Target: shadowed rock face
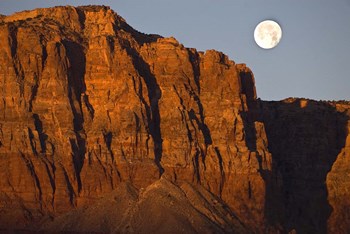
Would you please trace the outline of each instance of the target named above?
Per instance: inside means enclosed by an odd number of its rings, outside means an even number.
[[[278,219],[283,222],[285,227],[289,230],[294,229],[298,232],[307,233],[326,233],[328,228],[329,233],[345,233],[350,230],[349,221],[345,219],[349,216],[349,211],[345,211],[343,207],[348,207],[348,199],[344,197],[349,186],[346,180],[349,176],[348,166],[349,150],[349,126],[349,103],[318,102],[304,99],[287,99],[280,102],[261,102],[262,119],[265,124],[267,136],[269,140],[269,149],[273,156],[273,171],[278,171],[282,177],[281,196],[285,211]]]
[[[257,101],[253,73],[243,64],[236,64],[221,53],[213,50],[202,52],[186,48],[173,38],[142,34],[131,27],[108,7],[88,6],[83,7],[59,7],[21,12],[0,19],[0,229],[17,228],[26,229],[41,227],[48,230],[77,231],[109,232],[114,231],[136,232],[157,230],[172,231],[166,226],[174,226],[174,230],[190,232],[275,232],[279,230],[303,232],[349,231],[347,195],[349,151],[348,127],[349,103],[320,103],[304,100],[292,100],[280,102],[263,102]],[[95,220],[108,223],[97,227],[91,218],[95,208],[100,211]],[[147,225],[140,219],[149,210],[153,218]],[[111,214],[119,221],[114,224],[103,216]],[[118,199],[103,198],[107,194],[115,194]],[[172,209],[172,202],[185,210]],[[167,190],[174,199],[164,198]],[[126,210],[122,215],[114,210]]]

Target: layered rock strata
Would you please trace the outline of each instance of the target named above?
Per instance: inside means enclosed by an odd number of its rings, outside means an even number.
[[[278,172],[282,178],[282,183],[280,187],[279,206],[283,204],[285,212],[279,214],[278,223],[282,223],[286,230],[295,230],[302,233],[346,233],[350,231],[349,213],[349,169],[350,107],[350,102],[318,102],[311,100],[290,98],[279,102],[260,102],[261,117],[265,124],[267,136],[269,140],[269,149],[273,157],[273,171]]]
[[[104,194],[117,189],[120,183],[129,182],[138,189],[146,187],[163,176],[174,182],[186,181],[192,184],[199,184],[226,202],[239,219],[256,230],[264,226],[265,181],[261,172],[271,170],[271,160],[262,123],[250,121],[248,117],[249,103],[254,102],[256,97],[252,73],[243,65],[237,65],[223,54],[212,50],[205,53],[186,48],[173,38],[142,34],[131,28],[122,18],[106,7],[60,7],[22,12],[3,18],[0,28],[0,83],[2,98],[0,106],[0,138],[2,226],[18,223],[27,224],[46,215],[53,216],[90,203]]]
[[[103,232],[118,231],[139,232],[143,222],[138,216],[144,216],[148,206],[156,216],[163,209],[167,216],[152,219],[146,229],[150,231],[157,227],[169,232],[166,225],[160,225],[160,219],[189,232],[254,232],[258,233],[283,231],[312,232],[345,232],[350,229],[348,208],[349,146],[349,103],[323,103],[301,99],[289,99],[279,102],[264,102],[257,100],[253,73],[243,64],[236,64],[225,55],[213,50],[202,52],[184,46],[175,39],[141,33],[132,28],[118,15],[109,8],[101,6],[59,7],[26,11],[0,18],[0,229],[17,228],[27,229],[41,227],[45,230],[56,230],[59,225],[62,231],[88,230],[92,222],[90,216],[96,208],[100,212],[97,220],[104,220],[102,210],[108,210],[121,222],[99,226],[92,231]],[[178,210],[171,211],[171,204],[187,208],[183,214]],[[113,212],[106,204],[117,209],[125,209],[125,216]]]

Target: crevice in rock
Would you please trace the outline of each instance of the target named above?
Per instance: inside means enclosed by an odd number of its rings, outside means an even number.
[[[211,135],[210,130],[208,127],[205,123],[205,119],[203,106],[201,102],[200,98],[195,91],[194,91],[192,86],[184,84],[185,89],[186,89],[189,94],[195,101],[198,107],[199,113],[199,120],[193,109],[192,109],[188,112],[189,118],[196,121],[198,127],[202,133],[205,141],[205,144],[206,150],[208,146],[212,144],[212,139]]]
[[[133,154],[136,155],[137,149],[138,145],[139,147],[139,142],[142,142],[141,136],[142,138],[141,129],[141,125],[139,115],[138,117],[137,113],[133,112],[135,121],[135,142],[133,148]],[[143,155],[140,156],[143,157]]]
[[[21,66],[20,62],[18,58],[17,51],[18,47],[17,34],[18,29],[13,23],[9,23],[9,28],[8,26],[9,34],[9,42],[11,49],[11,54],[13,67],[16,75],[18,86],[19,84],[19,88],[20,94],[19,92],[20,97],[23,97],[24,95],[24,77],[23,70]]]
[[[92,120],[94,119],[94,117],[95,111],[93,107],[89,101],[89,96],[84,93],[83,95],[83,99],[85,106],[86,106]]]
[[[77,12],[80,25],[82,30],[86,29],[85,28],[85,24],[86,18],[84,9],[83,9],[79,7],[75,8]]]
[[[64,178],[65,178],[68,191],[70,204],[73,206],[75,206],[74,197],[75,199],[75,194],[74,189],[71,183],[67,172],[63,165],[62,164],[60,165],[63,172]]]
[[[8,25],[9,35],[9,43],[11,50],[11,54],[12,58],[15,58],[17,55],[17,30],[18,30],[14,24],[13,23],[9,23]]]
[[[106,113],[108,121],[111,125],[112,121],[112,120],[110,116],[110,111],[108,110],[106,110]]]
[[[201,131],[204,138],[204,141],[206,148],[210,145],[212,144],[212,140],[209,128],[207,126],[204,122],[204,117],[201,113],[200,115],[200,119],[199,120],[196,114],[192,108],[188,113],[189,116],[191,120],[195,120],[196,123],[200,131]]]
[[[114,162],[114,158],[113,153],[111,149],[112,138],[113,138],[112,132],[108,131],[107,133],[107,131],[103,131],[104,142],[105,142],[107,149],[111,155],[112,159],[113,163]]]
[[[219,190],[220,198],[222,193],[222,192],[225,181],[225,174],[223,166],[223,160],[222,156],[218,147],[214,147],[215,152],[219,162],[220,174],[221,174],[220,187],[220,192]]]
[[[83,127],[84,123],[84,118],[82,108],[82,94],[85,92],[86,88],[84,77],[85,77],[85,69],[86,61],[84,51],[82,46],[72,41],[64,40],[63,44],[66,50],[66,53],[71,66],[68,69],[68,96],[73,115],[73,123],[76,139],[70,139],[73,155],[72,155],[78,186],[78,192],[80,192],[82,188],[82,184],[80,174],[83,167],[86,152],[86,148],[85,131]]]
[[[201,184],[200,170],[199,159],[199,158],[201,155],[199,147],[197,145],[196,150],[193,160],[194,173],[195,177],[197,183]]]
[[[82,188],[82,184],[80,174],[83,166],[85,155],[86,150],[85,145],[85,139],[80,138],[80,137],[77,133],[76,135],[76,139],[74,139],[70,138],[69,140],[71,145],[73,162],[74,165],[75,173],[77,180],[78,188],[78,192],[80,192]]]
[[[240,114],[242,118],[244,127],[244,131],[245,135],[244,139],[246,143],[246,145],[250,151],[254,152],[257,150],[256,141],[257,141],[256,134],[255,123],[253,122],[257,121],[251,117],[253,116],[249,114],[251,113],[245,112],[241,112]]]
[[[204,167],[204,171],[206,169],[205,156],[206,158],[207,150],[208,146],[212,144],[212,140],[209,128],[208,127],[205,123],[205,118],[202,104],[199,97],[191,85],[190,79],[187,75],[183,73],[183,75],[187,78],[188,84],[188,85],[184,84],[185,89],[188,93],[195,101],[197,105],[199,110],[199,114],[200,118],[197,117],[197,115],[193,109],[187,110],[186,111],[189,118],[189,120],[192,126],[195,130],[197,149],[201,153],[197,154],[196,152],[196,157],[201,156],[202,162]],[[197,133],[196,130],[197,129],[193,123],[193,121],[195,122],[198,128],[202,134],[204,139],[205,147],[205,151],[199,146]],[[176,93],[180,100],[180,102],[183,106],[183,101],[179,94],[174,86]],[[198,83],[198,90],[200,90],[199,81]],[[195,168],[199,169],[199,163]],[[198,162],[198,159],[193,161]]]
[[[36,157],[38,154],[36,147],[35,138],[35,137],[31,129],[31,128],[28,127],[28,134],[31,147],[33,153]]]
[[[140,101],[140,103],[146,108],[140,108],[141,112],[142,120],[148,134],[146,141],[146,156],[150,155],[149,154],[149,143],[150,137],[149,120],[151,115],[150,112],[150,108],[147,102],[144,98],[143,93],[141,78],[140,77],[136,77],[138,78],[138,82],[136,84],[136,78],[133,76],[131,76],[133,83],[134,90]],[[145,111],[147,113],[144,113],[144,109]]]
[[[257,112],[258,111],[256,99],[256,95],[253,75],[250,71],[242,70],[238,72],[241,84],[241,89],[242,95],[245,95],[247,103],[248,110],[244,110],[240,113],[242,117],[244,125],[245,138],[246,144],[249,150],[253,152],[257,150],[256,142],[257,140],[256,136],[255,121],[258,121],[259,116]]]
[[[252,197],[252,190],[251,183],[252,182],[248,181],[248,196],[250,200]]]
[[[189,151],[190,152],[191,152],[192,146],[192,144],[194,140],[192,136],[192,134],[186,118],[188,112],[186,109],[186,105],[185,107],[183,99],[180,95],[175,85],[173,85],[173,88],[176,94],[179,99],[180,103],[182,109],[178,108],[181,114],[181,120],[185,125],[187,133],[187,137],[189,141],[190,146]],[[188,158],[187,153],[185,156],[186,164],[188,163]]]
[[[159,101],[161,97],[161,91],[156,79],[156,78],[152,73],[149,66],[142,58],[135,49],[130,46],[125,49],[131,57],[135,68],[138,72],[141,77],[144,81],[146,85],[148,93],[149,105],[147,103],[144,99],[142,95],[142,86],[140,81],[138,93],[139,97],[142,97],[141,100],[144,105],[146,112],[147,122],[149,134],[151,135],[154,145],[153,152],[154,150],[154,161],[157,166],[159,170],[159,177],[164,173],[164,169],[161,164],[162,152],[163,154],[162,145],[162,138],[160,124]]]
[[[113,36],[107,36],[106,38],[111,54],[114,54],[115,46],[115,37]]]
[[[38,89],[39,85],[39,80],[37,75],[35,73],[34,78],[34,82],[35,82],[33,86],[31,88],[31,93],[30,98],[28,104],[29,102],[29,112],[32,112],[33,102],[37,94]]]
[[[99,155],[95,154],[95,158],[96,158],[103,171],[104,175],[106,179],[107,180],[108,180],[108,176],[109,176],[107,172],[107,170],[100,158],[102,155],[102,147],[103,146],[99,145],[99,150],[98,154]]]
[[[40,143],[41,147],[41,153],[46,153],[46,141],[48,138],[48,137],[43,131],[43,127],[42,122],[39,117],[38,114],[33,114],[35,129],[38,133]]]
[[[42,208],[42,190],[39,178],[35,170],[35,168],[31,160],[26,157],[25,154],[19,151],[19,153],[22,159],[25,163],[27,168],[31,175],[34,181],[34,183],[36,187],[38,190],[38,199],[40,207],[41,210]]]
[[[112,161],[112,166],[113,170],[115,170],[117,174],[119,179],[120,179],[120,173],[116,166],[116,162],[115,159],[114,154],[111,148],[113,136],[112,132],[108,131],[103,131],[104,142],[105,142],[107,149],[111,157]],[[113,176],[110,176],[111,182],[112,189],[114,187],[113,180]]]
[[[200,95],[201,91],[200,84],[200,68],[199,64],[200,62],[200,58],[197,51],[193,52],[192,50],[188,50],[188,51],[190,57],[190,61],[192,68],[193,71],[195,84],[198,91],[198,95]]]
[[[42,49],[42,70],[44,70],[45,64],[48,56],[46,48],[46,44],[45,37],[42,35],[40,35],[40,42]]]
[[[247,103],[249,109],[256,107],[256,100],[255,102],[256,97],[255,84],[253,76],[254,75],[250,72],[244,71],[240,71],[239,74],[239,78],[240,76],[242,91],[241,89],[242,94],[246,95]]]
[[[54,164],[49,161],[45,158],[41,158],[42,162],[45,164],[45,168],[49,178],[50,184],[52,188],[52,196],[51,205],[54,210],[55,195],[56,189],[55,177],[55,173],[56,169]],[[49,165],[51,167],[51,171],[49,167]]]

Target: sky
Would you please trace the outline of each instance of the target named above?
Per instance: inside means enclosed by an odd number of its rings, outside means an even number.
[[[173,36],[186,47],[196,48],[201,51],[215,49],[224,52],[229,58],[237,63],[245,63],[254,73],[258,97],[264,100],[279,100],[289,97],[301,97],[319,100],[350,100],[350,0],[261,0],[113,0],[92,1],[74,0],[0,0],[0,14],[8,15],[22,10],[62,5],[71,5],[75,6],[92,4],[105,5],[109,6],[126,20],[133,27],[141,32],[157,34],[167,37]],[[261,20],[272,19],[280,24],[283,32],[283,36],[278,46],[270,50],[264,50],[256,45],[253,35],[256,26]]]

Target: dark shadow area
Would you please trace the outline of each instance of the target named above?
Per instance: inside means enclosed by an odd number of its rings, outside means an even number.
[[[200,107],[200,120],[197,116],[194,110],[192,108],[188,113],[188,115],[191,121],[195,121],[198,127],[202,133],[203,137],[204,137],[204,141],[206,148],[210,145],[212,144],[212,139],[209,128],[208,127],[204,122],[203,108],[198,98],[196,101]]]
[[[40,42],[42,49],[42,70],[44,69],[46,61],[48,56],[46,48],[46,44],[44,35],[40,35]]]
[[[85,13],[83,9],[83,7],[77,7],[76,9],[78,16],[80,25],[81,25],[82,30],[86,29],[85,28],[85,24],[86,18]]]
[[[146,119],[148,127],[147,131],[151,136],[154,143],[154,161],[157,166],[159,170],[159,177],[164,173],[164,169],[161,164],[162,152],[163,154],[162,144],[163,140],[162,139],[160,124],[159,101],[162,95],[161,90],[157,82],[156,77],[152,73],[149,66],[138,53],[137,51],[130,46],[128,46],[125,48],[132,59],[135,68],[147,86],[149,105],[146,101],[143,96],[141,82],[138,83],[139,90],[135,90],[139,97],[142,104],[144,105],[146,113]],[[136,87],[136,81],[134,77],[134,87]]]
[[[35,156],[38,156],[38,153],[36,147],[35,141],[35,137],[31,128],[28,127],[28,134],[29,138],[32,151]]]
[[[269,150],[272,154],[273,160],[273,166],[272,173],[275,175],[280,175],[281,181],[267,181],[266,210],[266,215],[270,220],[270,224],[275,223],[281,223],[287,232],[295,229],[297,233],[327,233],[327,221],[332,211],[332,209],[327,200],[327,196],[326,177],[342,148],[344,147],[347,133],[346,129],[348,118],[345,114],[339,112],[331,105],[325,102],[318,102],[310,100],[293,99],[290,99],[278,102],[269,102],[265,101],[259,102],[262,120],[265,125],[269,146]],[[275,194],[270,194],[274,191],[267,189],[271,184],[280,185],[278,190],[274,190]],[[267,213],[275,212],[284,210],[283,214],[281,213],[272,215]]]
[[[256,97],[255,83],[253,73],[247,68],[244,66],[239,69],[239,74],[241,82],[241,92],[245,95],[247,103],[247,110],[244,110],[241,114],[244,124],[246,145],[251,152],[255,152],[259,165],[259,172],[265,183],[265,218],[268,226],[265,232],[270,233],[269,229],[274,232],[278,232],[282,230],[281,223],[284,219],[285,209],[281,196],[281,177],[278,170],[263,169],[265,168],[263,164],[266,163],[263,155],[260,155],[257,151],[257,135],[255,123],[258,122],[264,122],[262,116],[261,109],[259,106],[260,101]],[[250,182],[249,185],[248,193],[251,197],[252,190]],[[267,137],[267,143],[271,142],[270,141],[269,137]]]
[[[41,146],[42,152],[40,153],[46,153],[46,141],[48,138],[48,137],[43,131],[43,127],[42,122],[37,114],[33,114],[35,128],[38,133],[39,139]]]
[[[9,43],[11,47],[11,56],[13,59],[16,58],[17,54],[17,49],[18,45],[17,40],[17,32],[18,30],[14,23],[8,23],[9,37]],[[18,72],[19,71],[15,71],[17,75]],[[16,67],[15,68],[16,70]]]
[[[80,192],[82,187],[80,175],[83,165],[86,151],[86,147],[85,132],[83,128],[84,122],[82,107],[82,96],[86,89],[84,77],[85,77],[85,68],[86,62],[84,50],[81,45],[71,41],[65,40],[63,42],[70,65],[68,69],[68,96],[73,115],[73,121],[74,131],[76,136],[76,140],[70,139],[73,155],[72,154],[75,170],[78,186],[78,191]],[[84,103],[89,99],[84,99]]]
[[[29,101],[28,100],[29,106],[29,112],[32,112],[33,102],[33,101],[35,98],[36,97],[39,85],[39,79],[37,75],[34,75],[34,82],[35,82],[33,86],[31,88],[31,93]]]
[[[188,48],[189,56],[189,57],[193,71],[195,84],[198,91],[198,95],[200,95],[201,90],[200,85],[200,64],[199,66],[200,60],[199,55],[197,51],[193,51],[189,49]],[[189,81],[190,83],[190,80]]]
[[[69,140],[71,145],[72,153],[73,160],[76,177],[77,178],[78,190],[80,192],[82,188],[82,184],[80,174],[83,167],[86,150],[86,144],[85,139],[84,139],[79,136],[77,136],[77,139],[74,139],[70,138]]]
[[[258,117],[256,111],[257,110],[256,105],[255,88],[254,79],[252,73],[249,71],[240,71],[239,74],[241,82],[242,88],[241,92],[246,96],[247,106],[248,106],[248,110],[244,110],[241,113],[242,118],[244,122],[245,132],[245,136],[246,144],[249,150],[252,151],[256,151],[256,133],[255,126],[254,122],[258,120]]]
[[[85,74],[85,55],[82,46],[74,42],[65,40],[63,43],[66,49],[66,53],[69,60],[71,66],[68,69],[68,94],[70,103],[74,117],[73,124],[74,122],[74,130],[79,131],[83,129],[83,123],[84,121],[81,107],[82,103],[81,98],[82,95],[86,90],[84,78]]]
[[[113,136],[112,132],[108,131],[103,131],[104,142],[105,142],[107,149],[111,157],[113,164],[115,161],[114,154],[111,147],[112,143]],[[119,173],[117,169],[118,175]]]
[[[18,84],[20,93],[20,97],[24,97],[24,78],[23,69],[17,53],[18,45],[18,37],[17,39],[18,27],[19,27],[18,22],[22,22],[21,21],[17,21],[13,23],[8,23],[9,37],[8,36],[9,41],[9,45],[11,49],[11,55],[13,63],[12,63],[16,76],[16,80]]]
[[[139,116],[138,117],[137,113],[134,112],[135,126],[136,124],[135,135],[135,145],[138,146],[139,142],[139,138],[138,136],[141,130],[141,122]],[[134,151],[136,150],[134,149],[133,149]],[[132,153],[135,154],[135,152]]]
[[[69,195],[70,204],[73,206],[75,206],[75,200],[74,200],[76,195],[74,191],[73,185],[72,185],[67,172],[63,165],[60,165],[61,170],[62,169],[65,180],[67,186],[67,190]]]
[[[114,54],[115,46],[115,37],[113,36],[107,36],[106,38],[110,51],[111,54]]]
[[[223,165],[223,161],[222,156],[218,147],[214,147],[214,149],[216,153],[219,163],[221,178],[222,178],[220,182],[220,196],[221,198],[224,183],[225,181],[225,175]]]
[[[256,143],[257,140],[256,135],[256,131],[254,122],[257,121],[251,114],[250,112],[242,112],[240,113],[244,123],[244,127],[245,137],[246,144],[249,150],[253,152],[257,150]]]
[[[239,75],[241,79],[242,89],[242,93],[245,94],[247,99],[248,105],[251,108],[256,105],[256,101],[255,103],[256,97],[255,83],[254,78],[252,72],[248,71],[241,71],[240,70]]]

